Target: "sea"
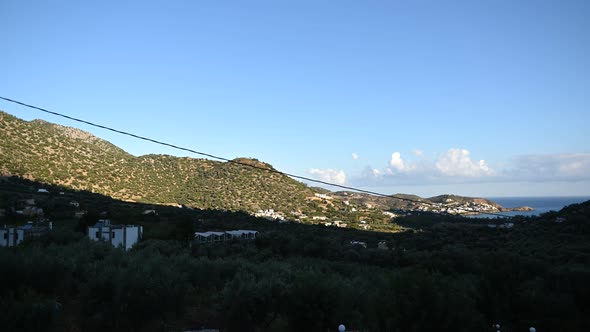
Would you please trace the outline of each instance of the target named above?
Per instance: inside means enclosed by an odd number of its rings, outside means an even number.
[[[485,197],[507,208],[510,207],[515,207],[528,206],[534,209],[533,211],[522,211],[500,212],[496,214],[508,216],[522,215],[527,216],[535,216],[550,211],[558,211],[568,205],[584,202],[590,200],[590,196],[560,196],[556,197]],[[470,217],[481,218],[496,217],[494,216],[485,214],[471,215]]]

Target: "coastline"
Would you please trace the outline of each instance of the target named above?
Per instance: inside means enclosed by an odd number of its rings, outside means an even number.
[[[569,205],[580,203],[590,200],[590,196],[548,196],[526,197],[522,197],[489,197],[488,199],[495,202],[503,207],[506,206],[505,210],[493,214],[498,214],[508,216],[506,217],[519,215],[528,216],[536,216],[551,211],[558,211]],[[495,217],[492,215],[483,213],[481,214],[474,214],[467,217],[482,218]],[[534,209],[527,211],[521,211],[513,207],[526,207],[524,206]]]

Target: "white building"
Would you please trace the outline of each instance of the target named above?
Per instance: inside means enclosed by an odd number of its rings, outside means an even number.
[[[127,250],[131,249],[142,237],[143,233],[143,227],[135,225],[112,225],[109,219],[105,219],[103,220],[99,220],[94,226],[88,227],[88,235],[91,240],[98,241],[103,241],[111,243],[115,247],[121,247]]]
[[[265,218],[269,220],[277,220],[281,221],[285,220],[285,217],[279,212],[275,212],[274,209],[268,209],[266,210],[258,210],[258,212],[254,213],[255,218],[256,217],[260,217]]]
[[[255,239],[258,235],[258,231],[250,230],[229,230],[231,231],[218,232],[214,231],[200,232],[195,232],[195,242],[198,243],[216,242],[227,241],[234,239],[241,239],[250,240]]]
[[[3,226],[5,227],[0,228],[0,247],[13,247],[17,245],[24,240],[24,230],[19,227],[9,227]]]
[[[383,215],[387,216],[391,218],[395,218],[399,216],[399,215],[396,214],[388,211],[384,211],[383,214]]]
[[[9,227],[5,226],[0,228],[0,247],[12,247],[16,246],[20,243],[27,238],[39,236],[46,233],[52,229],[52,221],[47,224],[43,223],[39,223],[35,224],[32,222],[28,222],[26,225],[13,227]]]
[[[208,232],[195,232],[195,241],[200,243],[225,241],[225,232],[206,231]]]
[[[232,230],[230,231],[226,231],[226,237],[228,237],[231,239],[253,239],[257,237],[258,232],[253,230]]]

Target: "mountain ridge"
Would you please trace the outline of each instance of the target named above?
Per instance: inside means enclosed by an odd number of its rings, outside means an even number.
[[[399,193],[386,198],[353,192],[337,192],[315,189],[278,172],[270,164],[251,158],[237,158],[229,162],[224,162],[188,157],[178,157],[162,154],[149,154],[136,157],[109,142],[82,130],[41,120],[24,121],[0,110],[0,175],[15,175],[43,182],[61,185],[74,189],[87,190],[125,201],[241,211],[252,213],[261,210],[273,209],[285,214],[335,215],[352,210],[347,207],[351,201],[360,208],[377,209],[384,211],[395,209],[428,211],[433,204],[448,205],[452,202],[486,204],[494,211],[502,211],[503,207],[496,203],[482,198],[473,198],[454,195],[441,195],[429,198]],[[330,195],[337,202],[322,202],[314,194]]]
[[[151,154],[135,157],[107,141],[78,129],[54,124],[41,120],[24,121],[4,112],[0,112],[0,168],[3,175],[16,175],[49,183],[64,185],[73,189],[88,190],[123,200],[149,203],[180,204],[202,208],[224,208],[230,210],[254,211],[260,209],[279,208],[287,210],[304,204],[306,196],[313,196],[313,192],[304,185],[287,177],[234,163],[226,163],[203,159]],[[252,159],[241,158],[237,161],[273,170],[271,165]],[[288,197],[298,204],[293,204],[279,197]]]

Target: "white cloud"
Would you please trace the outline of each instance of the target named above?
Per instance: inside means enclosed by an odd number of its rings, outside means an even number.
[[[563,154],[546,154],[524,155],[514,158],[512,167],[506,170],[504,174],[506,177],[523,180],[548,181],[573,181],[590,179],[590,153],[565,153]]]
[[[401,153],[399,152],[396,152],[392,153],[391,158],[389,164],[391,167],[399,172],[403,172],[407,170],[404,162],[401,157]]]
[[[505,162],[497,161],[505,166],[494,170],[483,160],[473,160],[469,150],[453,148],[444,152],[435,160],[416,157],[403,160],[401,153],[397,152],[393,153],[388,163],[381,168],[367,166],[361,174],[348,178],[349,183],[354,186],[385,187],[396,188],[403,185],[412,186],[425,186],[460,185],[481,185],[485,183],[491,185],[525,183],[555,185],[561,183],[565,186],[572,186],[590,182],[590,153],[572,153],[521,155]]]
[[[444,176],[459,177],[472,177],[491,176],[495,174],[495,171],[490,168],[484,160],[479,160],[477,163],[471,160],[469,151],[465,149],[450,149],[439,157],[435,164],[437,170]]]
[[[424,155],[424,151],[422,150],[416,149],[412,151],[415,156],[418,157],[422,157]]]
[[[354,160],[358,160],[359,157],[358,154],[354,153],[352,153],[352,159]]]
[[[311,169],[307,172],[312,175],[317,179],[326,182],[342,185],[346,183],[346,175],[343,170],[325,169]]]
[[[374,168],[369,166],[358,176],[353,177],[350,181],[354,185],[382,186],[393,185],[451,184],[495,181],[498,177],[493,169],[483,160],[475,161],[471,159],[469,150],[464,149],[449,149],[434,160],[421,156],[415,156],[414,158],[404,159],[399,151],[392,153],[391,157],[386,167],[380,168]]]

